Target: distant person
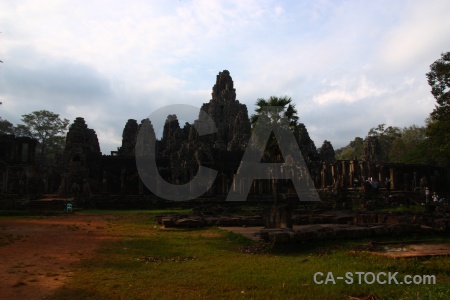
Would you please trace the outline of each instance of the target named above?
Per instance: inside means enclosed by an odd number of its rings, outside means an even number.
[[[364,191],[367,193],[371,192],[372,188],[372,185],[369,179],[367,179],[364,183]]]
[[[389,193],[390,192],[391,184],[390,178],[386,177],[385,183],[386,189]]]
[[[426,187],[425,190],[426,203],[428,204],[430,201],[430,191],[428,187]]]
[[[372,184],[374,190],[377,191],[378,191],[379,185],[379,183],[377,179],[374,179],[373,183]]]
[[[438,203],[439,199],[439,196],[435,193],[437,192],[434,192],[432,197],[433,201],[435,204]]]

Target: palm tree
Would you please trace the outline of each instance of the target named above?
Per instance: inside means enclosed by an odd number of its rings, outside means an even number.
[[[276,138],[273,132],[271,133],[268,141],[264,138],[259,139],[259,137],[267,137],[267,131],[272,130],[275,124],[282,130],[291,131],[293,133],[297,130],[299,117],[297,116],[297,112],[291,98],[287,96],[279,97],[271,96],[268,100],[261,98],[257,99],[255,113],[251,116],[251,120],[254,140],[252,141],[254,146],[259,147],[265,147],[263,154],[263,161],[277,163],[281,163],[283,159],[278,143],[283,143],[283,141]],[[281,187],[278,179],[272,179],[272,186],[274,197],[274,203],[277,204]],[[278,135],[278,138],[282,138],[283,135]],[[258,122],[258,126],[256,126],[257,120]],[[288,159],[286,156],[284,159]]]
[[[287,118],[291,127],[297,125],[298,120],[297,111],[295,108],[295,104],[292,104],[292,100],[291,97],[285,96],[281,97],[271,96],[268,100],[261,98],[257,99],[255,104],[257,107],[255,110],[256,113],[251,116],[252,127],[255,124],[258,118],[263,112],[263,107],[280,107],[276,110],[278,114],[271,114],[269,117],[274,121],[282,117]]]
[[[297,111],[290,97],[286,96],[281,97],[271,96],[268,100],[261,98],[257,99],[256,104],[255,114],[251,115],[252,130],[257,140],[259,135],[259,133],[270,129],[274,123],[285,124],[287,123],[281,123],[281,119],[286,120],[290,130],[294,132],[298,124],[298,120]],[[265,147],[264,156],[266,160],[271,160],[275,162],[280,162],[281,158],[281,154],[278,147],[277,141],[273,133],[272,133],[266,146]],[[258,128],[254,127],[259,118],[263,118],[263,122],[259,122]],[[264,143],[267,141],[252,141],[255,143]],[[269,106],[269,110],[263,108]],[[287,130],[289,128],[283,128]]]

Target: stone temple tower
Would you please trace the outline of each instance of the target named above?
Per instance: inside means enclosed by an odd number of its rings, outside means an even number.
[[[66,145],[63,154],[63,159],[62,186],[61,185],[62,192],[68,192],[71,185],[75,182],[82,186],[84,181],[90,181],[95,182],[98,178],[100,170],[100,160],[101,154],[97,136],[94,130],[89,128],[83,118],[77,117],[72,125],[71,123],[66,139]]]
[[[203,104],[201,109],[210,115],[216,125],[218,132],[214,135],[212,147],[221,151],[234,151],[245,150],[250,137],[250,130],[251,126],[246,105],[240,103],[236,98],[236,92],[233,81],[228,70],[224,70],[217,75],[215,84],[212,89],[212,99],[207,103]]]

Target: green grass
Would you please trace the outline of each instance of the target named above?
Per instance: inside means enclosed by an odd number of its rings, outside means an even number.
[[[63,210],[57,211],[43,211],[23,210],[0,210],[0,219],[16,218],[19,219],[26,217],[30,217],[49,216],[55,216],[64,215],[64,211]]]
[[[362,252],[353,253],[349,251],[365,241],[322,242],[307,244],[288,245],[277,247],[267,254],[250,254],[240,253],[243,247],[255,243],[241,236],[223,231],[217,228],[197,229],[162,229],[154,223],[154,216],[170,211],[123,211],[119,213],[109,211],[108,214],[121,214],[108,222],[122,234],[122,240],[105,244],[97,253],[94,259],[85,260],[73,267],[74,274],[70,281],[53,295],[52,299],[346,299],[350,296],[361,298],[377,297],[372,299],[450,299],[450,257],[439,257],[423,259],[393,259],[375,256]],[[333,276],[344,276],[346,272],[399,272],[398,279],[407,274],[425,274],[436,275],[438,285],[414,285],[346,284],[338,279],[335,284],[319,285],[314,283],[313,277],[316,272],[333,272]],[[439,238],[448,243],[450,238]]]
[[[421,205],[408,205],[410,206],[402,205],[398,205],[400,206],[390,207],[384,208],[377,211],[384,212],[403,212],[418,213],[422,213],[426,212],[426,207]]]
[[[175,210],[171,209],[151,210],[104,210],[90,209],[80,211],[84,214],[107,215],[127,215],[146,214],[147,216],[151,216],[171,214],[190,214],[192,213],[192,209],[179,209]]]

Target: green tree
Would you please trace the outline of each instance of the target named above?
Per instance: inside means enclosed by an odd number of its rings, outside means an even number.
[[[401,136],[393,141],[390,146],[389,153],[389,162],[398,163],[422,163],[428,160],[424,158],[419,162],[416,157],[413,162],[411,162],[411,158],[417,155],[408,154],[409,160],[410,161],[406,161],[407,153],[414,153],[416,148],[426,139],[426,128],[415,125],[412,125],[408,127],[404,127],[401,131]],[[423,145],[420,146],[423,147]]]
[[[436,160],[435,159],[432,155],[430,151],[430,146],[429,141],[428,139],[424,139],[423,141],[418,144],[411,150],[407,151],[404,155],[402,162],[404,163],[411,164],[421,164],[432,165],[436,164]]]
[[[297,111],[294,103],[293,105],[291,97],[285,96],[281,97],[271,96],[269,99],[258,98],[255,104],[256,106],[255,112],[257,112],[251,116],[251,120],[252,126],[254,126],[259,117],[262,116],[263,108],[267,106],[274,107],[279,107],[281,108],[275,112],[277,113],[269,113],[262,117],[267,117],[272,122],[277,122],[281,117],[288,118],[289,124],[292,128],[296,126],[298,122],[299,117],[297,115]]]
[[[435,108],[431,114],[432,120],[438,120],[443,119],[448,120],[450,117],[450,52],[440,54],[441,58],[437,60],[432,64],[430,66],[430,71],[426,75],[428,83],[431,87],[431,92],[436,100],[437,104]]]
[[[39,111],[35,111],[29,114],[22,115],[22,120],[23,124],[17,125],[15,128],[16,135],[21,136],[27,136],[38,140],[40,144],[41,154],[45,155],[61,151],[64,147],[66,130],[70,120],[60,118],[58,114],[45,110],[41,110]]]
[[[319,150],[319,154],[322,161],[331,162],[336,162],[336,155],[333,147],[330,141],[325,140],[322,146]]]
[[[252,130],[255,130],[256,121],[261,118],[263,120],[262,124],[271,124],[278,123],[281,118],[287,118],[290,127],[285,129],[294,131],[298,125],[298,120],[297,111],[290,97],[286,96],[280,97],[272,96],[268,99],[258,98],[255,104],[256,105],[255,114],[251,115]],[[273,133],[272,133],[265,149],[265,155],[269,157],[277,157],[279,154],[279,150],[277,141]],[[267,106],[274,107],[278,107],[278,109],[269,111],[264,111],[263,108]],[[265,126],[260,126],[258,129],[262,131],[267,130]],[[259,133],[254,131],[254,135],[258,138]],[[259,142],[266,142],[264,141],[256,141]]]
[[[13,124],[6,120],[0,117],[0,134],[12,134],[14,133],[14,129]]]
[[[361,137],[357,137],[352,141],[348,145],[337,150],[336,151],[336,158],[340,160],[346,160],[361,159],[361,158],[363,154],[363,147],[364,141]]]
[[[424,140],[426,139],[426,128],[423,126],[411,125],[411,126],[403,128],[401,137],[408,151],[412,149],[418,144]]]
[[[385,124],[381,124],[376,127],[369,129],[368,136],[376,136],[380,144],[384,162],[403,163],[428,164],[433,160],[431,156],[424,151],[430,145],[426,135],[426,127],[422,126],[412,125],[401,129],[397,127],[389,126],[387,128]],[[362,159],[364,148],[364,140],[357,136],[354,141],[351,142],[346,146],[336,150],[336,156],[338,160]]]
[[[279,129],[285,132],[292,132],[301,151],[304,158],[308,157],[311,147],[317,154],[314,144],[308,143],[309,136],[304,125],[298,122],[299,118],[297,115],[297,111],[289,96],[279,97],[271,96],[268,100],[261,98],[257,99],[255,113],[251,116],[252,130],[252,137],[256,138],[251,142],[259,147],[265,147],[263,158],[264,160],[279,163],[284,162],[290,164],[289,157],[282,157],[279,145],[283,143],[283,140],[277,140],[273,132],[270,135],[268,141],[259,138],[263,132],[271,131],[274,124],[277,124]],[[274,195],[274,203],[278,202],[281,187],[279,183],[279,179],[272,180],[272,187]],[[268,110],[262,109],[268,106],[272,108]],[[258,126],[255,125],[258,120]],[[277,138],[283,138],[279,136]]]
[[[0,116],[0,134],[12,134],[13,132],[13,124],[8,121],[3,119]],[[0,105],[2,105],[2,102],[0,102]]]
[[[398,127],[388,126],[387,128],[385,124],[379,124],[378,126],[370,129],[367,136],[375,136],[377,137],[381,147],[381,161],[388,162],[390,161],[389,156],[390,149],[393,142],[397,139],[401,137],[401,129]]]
[[[428,149],[428,153],[434,158],[434,162],[438,165],[450,168],[450,120],[433,120],[428,124],[427,129],[428,140],[427,141]]]
[[[403,162],[406,152],[407,152],[405,144],[401,138],[400,138],[393,141],[389,150],[389,162],[398,163],[399,163]]]
[[[431,92],[436,100],[436,105],[430,116],[426,132],[428,137],[428,150],[435,160],[437,164],[447,167],[450,167],[450,52],[442,53],[440,58],[430,65],[430,71],[426,75],[428,82],[431,87]]]

